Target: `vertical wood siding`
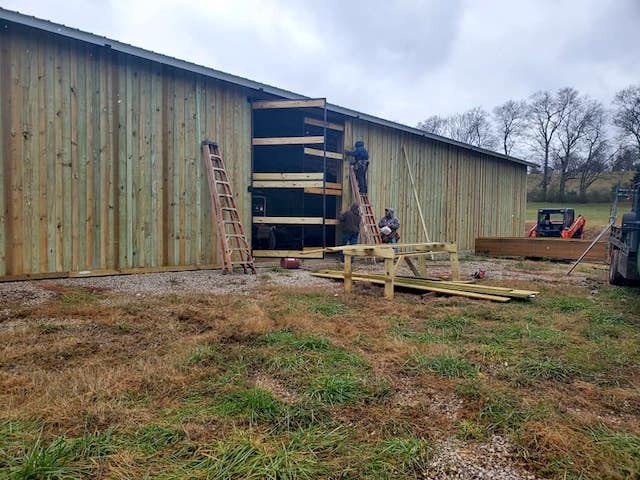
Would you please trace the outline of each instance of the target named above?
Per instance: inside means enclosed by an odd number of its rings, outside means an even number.
[[[0,33],[0,276],[159,267],[180,267],[218,264],[206,179],[200,160],[200,142],[205,138],[220,142],[244,224],[250,225],[251,142],[251,111],[246,89],[95,46],[9,23]],[[382,216],[384,206],[396,207],[401,220],[402,241],[424,241],[408,174],[400,149],[405,144],[431,240],[456,241],[462,249],[472,249],[476,236],[520,235],[523,229],[526,197],[526,167],[361,120],[345,121],[345,145],[351,147],[356,139],[364,140],[370,153],[369,190],[376,215]],[[349,189],[344,189],[343,208],[351,202]],[[347,168],[342,183],[348,185]]]
[[[200,142],[205,138],[218,141],[229,166],[229,172],[245,224],[250,222],[250,197],[246,189],[250,178],[251,112],[246,90],[210,79],[46,33],[9,24],[0,34],[0,276],[90,270],[104,270],[169,266],[191,266],[217,264],[207,185],[200,157]]]
[[[526,201],[526,167],[521,165],[389,128],[375,125],[361,120],[347,120],[345,127],[345,146],[350,149],[356,140],[363,140],[369,152],[371,164],[368,171],[369,195],[376,215],[383,216],[385,207],[395,207],[401,222],[401,241],[412,242],[425,240],[406,164],[401,153],[401,146],[404,145],[415,182],[430,240],[456,242],[461,250],[470,250],[474,248],[474,239],[479,236],[521,236],[524,228]],[[343,199],[343,209],[351,202],[350,191],[346,190]],[[346,172],[342,183],[349,181]]]

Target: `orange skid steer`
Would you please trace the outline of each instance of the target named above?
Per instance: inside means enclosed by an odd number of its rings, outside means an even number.
[[[586,221],[585,217],[579,214],[576,219],[574,209],[570,208],[549,208],[547,209],[539,209],[536,224],[529,230],[528,237],[549,237],[570,239],[573,238],[583,238]]]

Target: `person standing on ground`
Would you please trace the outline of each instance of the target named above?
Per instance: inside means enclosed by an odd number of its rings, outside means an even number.
[[[347,156],[351,156],[354,158],[350,163],[354,169],[360,194],[367,194],[367,172],[369,164],[369,155],[366,149],[363,141],[356,141],[354,150],[345,152]]]
[[[400,223],[398,218],[395,214],[395,209],[390,207],[385,209],[385,215],[380,220],[378,224],[381,231],[382,241],[384,243],[398,243],[400,237],[397,231],[399,229]]]
[[[342,229],[342,245],[354,245],[358,243],[358,238],[361,220],[359,205],[354,203],[350,208],[350,209],[342,213],[339,217],[339,222]],[[341,251],[340,256],[340,262],[344,261],[344,255]]]

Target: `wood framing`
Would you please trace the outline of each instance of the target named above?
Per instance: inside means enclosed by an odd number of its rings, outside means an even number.
[[[254,138],[252,142],[254,146],[265,145],[295,145],[318,144],[324,144],[324,136],[303,136],[301,137],[280,137],[258,138]]]
[[[345,293],[350,293],[353,276],[352,265],[346,258],[351,256],[372,257],[384,259],[384,297],[390,299],[394,297],[394,283],[401,263],[410,257],[432,255],[433,253],[444,252],[450,255],[452,279],[457,282],[460,277],[459,265],[457,248],[455,244],[438,242],[430,242],[426,243],[382,244],[360,244],[325,248],[330,252],[343,252],[345,259],[344,273],[345,283]]]
[[[534,257],[552,259],[575,260],[590,246],[591,240],[575,239],[544,238],[504,237],[481,237],[476,239],[475,246],[475,254],[482,255],[516,257]],[[608,243],[600,240],[588,253],[584,260],[591,262],[607,263]]]
[[[294,180],[272,181],[265,181],[262,180],[258,181],[253,181],[253,188],[302,188],[323,187],[323,181],[321,180],[298,181]]]
[[[326,152],[326,157],[334,159],[343,160],[345,156],[341,153],[326,151],[321,150],[308,147],[304,148],[304,149],[304,154],[316,156],[320,157],[324,157]]]
[[[311,172],[307,173],[253,173],[252,177],[254,181],[267,180],[323,180],[324,176],[323,172]]]
[[[252,103],[252,107],[254,110],[261,109],[271,109],[294,108],[325,108],[326,103],[326,99],[310,99],[308,100],[286,100],[264,101],[257,101]]]
[[[260,217],[258,216],[253,218],[253,224],[283,224],[306,225],[323,225],[323,217]]]
[[[342,194],[342,190],[335,189],[331,189],[327,188],[327,189],[312,187],[314,188],[305,188],[304,191],[305,193],[316,194],[324,194],[328,195],[341,196]]]
[[[254,258],[282,258],[286,257],[305,258],[319,259],[323,258],[323,251],[311,251],[307,252],[298,250],[253,250],[253,254]]]
[[[340,124],[330,122],[326,122],[326,123],[322,120],[314,119],[316,118],[304,117],[304,123],[306,124],[315,126],[322,127],[326,126],[326,128],[338,131],[344,131],[344,126]]]

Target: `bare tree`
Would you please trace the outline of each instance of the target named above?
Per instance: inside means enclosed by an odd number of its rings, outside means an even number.
[[[620,130],[623,137],[632,140],[637,150],[638,159],[640,156],[640,84],[630,86],[618,92],[615,97],[613,102],[614,106],[613,118],[613,122]]]
[[[493,148],[496,142],[493,134],[488,112],[480,107],[476,107],[461,114],[457,114],[449,117],[449,134],[451,138],[472,145],[484,148]]]
[[[437,115],[433,115],[422,121],[417,124],[417,128],[429,133],[442,136],[446,136],[448,132],[448,119],[444,117]]]
[[[586,97],[581,97],[574,88],[563,88],[557,94],[557,102],[563,106],[563,117],[558,128],[557,133],[559,144],[558,166],[559,176],[559,200],[564,201],[567,181],[575,176],[576,162],[579,154],[578,149],[586,133],[589,126],[597,112],[602,110],[601,104]]]
[[[543,177],[542,182],[543,198],[546,202],[548,195],[548,189],[550,181],[550,171],[549,167],[553,143],[555,136],[557,130],[564,117],[566,105],[548,91],[542,91],[534,94],[530,97],[529,120],[530,131],[535,145],[543,152]]]
[[[617,153],[609,154],[610,149],[605,135],[606,127],[606,120],[603,106],[598,103],[594,106],[591,118],[586,127],[582,146],[584,151],[579,160],[577,167],[579,182],[579,198],[584,201],[587,190],[599,177],[606,169],[611,160]]]
[[[480,107],[476,107],[463,113],[445,117],[434,115],[419,123],[417,127],[427,132],[447,137],[472,145],[485,148],[493,148],[495,145],[495,138],[492,132],[492,126],[487,112]]]
[[[518,101],[510,100],[498,106],[493,109],[493,114],[497,125],[505,155],[509,155],[517,141],[522,137],[525,129],[527,117],[527,104],[523,101]]]

